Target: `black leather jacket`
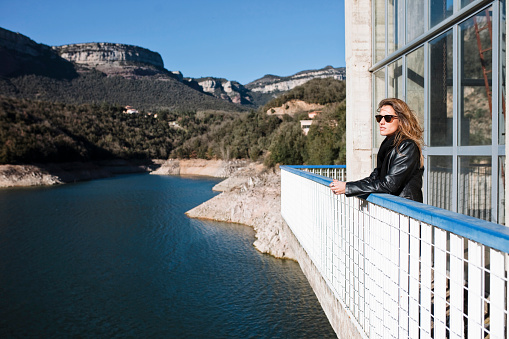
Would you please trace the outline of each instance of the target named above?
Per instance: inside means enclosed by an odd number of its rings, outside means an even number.
[[[346,196],[354,196],[372,193],[386,193],[395,195],[419,202],[423,202],[422,187],[422,182],[423,168],[420,167],[420,154],[419,149],[414,141],[408,139],[401,142],[398,148],[394,147],[390,150],[383,160],[381,168],[376,167],[369,177],[356,181],[346,183],[346,188],[345,192]],[[387,173],[382,177],[379,173]]]

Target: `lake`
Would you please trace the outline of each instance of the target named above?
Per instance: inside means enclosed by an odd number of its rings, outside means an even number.
[[[155,338],[335,338],[334,332],[297,262],[279,259],[258,252],[251,244],[255,241],[253,228],[242,225],[190,219],[183,213],[218,194],[211,189],[219,180],[214,178],[167,176],[137,174],[51,187],[0,189],[0,338],[56,338],[63,337],[108,338],[140,337]]]

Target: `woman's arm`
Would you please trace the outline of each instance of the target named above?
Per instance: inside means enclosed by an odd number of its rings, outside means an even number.
[[[333,179],[333,181],[329,186],[335,195],[336,194],[345,194],[346,182],[340,181]],[[371,173],[369,177],[363,179],[360,181],[369,181],[376,180],[378,177],[378,170],[376,167],[372,173]]]
[[[377,177],[372,179],[371,177],[360,180],[359,181],[347,182],[345,186],[345,194],[348,196],[354,196],[362,194],[375,193],[382,193],[397,194],[410,178],[414,170],[420,166],[420,156],[419,149],[413,141],[408,140],[401,143],[398,149],[391,152],[388,156],[390,155],[388,172],[384,178]]]

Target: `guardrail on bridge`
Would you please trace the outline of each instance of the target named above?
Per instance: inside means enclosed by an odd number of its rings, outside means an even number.
[[[284,219],[334,294],[362,334],[369,338],[487,338],[508,338],[509,325],[507,297],[508,279],[509,228],[500,225],[387,194],[371,194],[365,199],[333,194],[328,186],[332,179],[311,172],[319,168],[303,171],[304,166],[281,166],[281,211]]]

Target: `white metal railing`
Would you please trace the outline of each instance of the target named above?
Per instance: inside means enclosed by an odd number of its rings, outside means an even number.
[[[312,173],[316,174],[330,178],[339,180],[344,181],[346,180],[346,165],[331,165],[327,166],[323,165],[296,165],[291,168],[301,169],[303,171]]]
[[[508,266],[509,230],[503,226],[386,194],[371,194],[365,199],[333,195],[328,185],[332,179],[302,171],[291,166],[281,166],[281,209],[283,217],[329,286],[361,332],[370,338],[508,338],[507,272]]]

